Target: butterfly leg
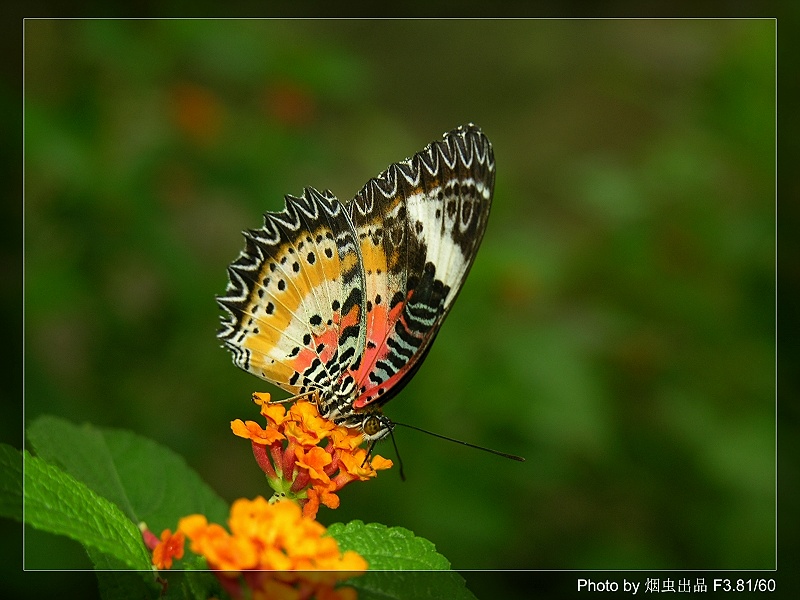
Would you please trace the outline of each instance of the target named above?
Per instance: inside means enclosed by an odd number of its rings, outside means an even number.
[[[318,407],[319,395],[318,390],[312,390],[285,399],[277,400],[269,400],[269,404],[287,404],[304,399],[317,405]],[[258,398],[261,394],[255,391],[252,396],[253,401],[258,404],[262,403]]]

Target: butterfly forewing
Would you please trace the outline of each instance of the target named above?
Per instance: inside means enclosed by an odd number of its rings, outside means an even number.
[[[350,208],[365,268],[366,345],[363,359],[355,377],[360,392],[352,407],[359,410],[374,402],[382,404],[398,392],[419,366],[461,288],[474,259],[487,224],[494,184],[494,158],[490,143],[477,127],[468,126],[449,132],[441,142],[434,142],[410,159],[393,165],[377,177],[369,181],[354,199]]]
[[[365,340],[363,301],[363,272],[352,226],[345,208],[332,194],[307,188],[301,198],[287,196],[285,210],[279,213],[265,213],[264,228],[245,232],[246,247],[229,269],[230,281],[225,296],[217,300],[229,313],[218,335],[231,351],[237,366],[296,394],[309,390],[330,388],[361,357]]]

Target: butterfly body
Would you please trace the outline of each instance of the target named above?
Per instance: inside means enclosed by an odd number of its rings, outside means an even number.
[[[423,362],[470,269],[486,227],[494,185],[494,157],[489,140],[476,126],[469,125],[453,130],[412,157],[395,164],[369,181],[348,204],[343,204],[330,192],[306,188],[300,197],[287,196],[284,211],[265,214],[263,228],[245,231],[246,247],[230,266],[227,293],[217,301],[227,312],[218,335],[238,366],[296,395],[313,395],[323,416],[339,424],[362,429],[370,441],[386,436],[393,427],[380,408],[405,386]]]

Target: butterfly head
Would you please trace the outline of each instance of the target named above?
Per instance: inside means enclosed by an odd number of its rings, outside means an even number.
[[[351,412],[349,415],[331,419],[338,425],[362,431],[364,441],[371,443],[382,439],[390,435],[395,425],[384,415],[378,410],[374,410],[367,412]]]
[[[390,435],[395,425],[384,415],[378,412],[373,412],[365,415],[360,425],[365,441],[372,442],[380,440]]]

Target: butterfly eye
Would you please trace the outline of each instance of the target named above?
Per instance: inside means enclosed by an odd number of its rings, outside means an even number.
[[[365,435],[371,438],[377,434],[383,429],[383,425],[379,419],[375,416],[369,416],[363,421],[362,428]]]
[[[364,438],[369,441],[374,442],[382,439],[391,434],[394,425],[383,414],[373,414],[365,417],[361,424],[361,428],[364,434]]]

